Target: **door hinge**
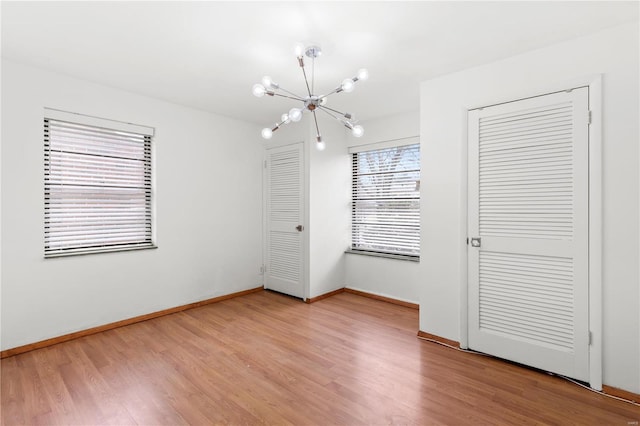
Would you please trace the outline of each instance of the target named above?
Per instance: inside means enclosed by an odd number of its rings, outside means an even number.
[[[591,331],[590,330],[588,334],[589,342],[589,346],[592,345],[593,341],[593,335]]]
[[[264,167],[266,170],[267,166],[267,160],[264,160]]]
[[[267,268],[266,269],[266,265],[262,265],[260,268],[260,273],[264,274],[265,273]]]
[[[588,124],[590,125],[592,122],[592,112],[590,109],[588,112]]]

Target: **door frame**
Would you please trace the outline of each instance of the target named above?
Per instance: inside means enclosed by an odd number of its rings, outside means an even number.
[[[589,87],[589,109],[591,113],[591,123],[588,130],[589,140],[589,205],[588,209],[589,219],[589,255],[588,270],[589,284],[588,288],[589,298],[589,328],[591,339],[589,350],[589,386],[598,391],[602,390],[602,219],[602,74],[597,74],[526,90],[522,93],[515,93],[508,99],[489,98],[477,105],[472,105],[462,108],[463,140],[461,152],[461,180],[460,203],[462,211],[460,227],[464,240],[468,237],[468,148],[468,114],[470,110],[487,107],[581,87]],[[468,245],[463,240],[460,246],[460,310],[460,347],[464,349],[468,348]]]
[[[309,254],[308,233],[307,229],[309,204],[308,203],[308,181],[309,179],[307,166],[308,162],[307,152],[308,150],[304,141],[290,142],[274,141],[270,141],[264,145],[262,164],[262,264],[261,271],[262,283],[263,289],[265,286],[265,269],[267,262],[267,252],[268,254],[267,239],[268,221],[267,215],[268,181],[266,164],[268,159],[268,150],[287,146],[302,145],[303,177],[304,181],[302,194],[303,198],[303,220],[304,232],[302,232],[302,257],[303,261],[301,278],[303,289],[303,295],[302,300],[306,302],[309,297],[309,281],[307,271],[309,270],[308,263]]]

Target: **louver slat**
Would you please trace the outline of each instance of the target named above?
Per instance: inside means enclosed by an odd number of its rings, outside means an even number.
[[[558,347],[563,350],[571,350],[573,346],[573,263],[571,259],[552,258],[529,255],[505,255],[498,253],[480,252],[480,328]],[[525,267],[526,264],[537,265],[532,267]],[[536,280],[545,284],[535,284]]]
[[[270,198],[271,206],[270,213],[272,221],[289,221],[294,222],[299,221],[300,214],[299,207],[299,192],[301,191],[300,184],[298,177],[300,172],[300,165],[295,156],[289,151],[271,154],[271,166],[269,167],[270,179]]]
[[[271,257],[269,273],[274,277],[294,282],[299,282],[301,278],[299,275],[300,270],[299,265],[300,260],[299,255],[301,249],[300,244],[300,238],[294,234],[282,232],[272,231],[270,237],[270,251]]]
[[[568,102],[551,106],[497,117],[480,118],[479,127],[480,134],[479,185],[480,234],[501,237],[520,237],[562,239],[571,239],[573,230],[573,181],[572,150],[572,104]],[[534,135],[546,137],[543,147],[530,137]],[[554,143],[550,146],[549,139],[561,135],[569,137],[554,139]]]

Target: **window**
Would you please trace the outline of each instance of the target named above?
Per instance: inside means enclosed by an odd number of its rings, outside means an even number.
[[[420,250],[420,157],[419,144],[412,144],[352,153],[353,176],[352,185],[352,241],[351,250],[355,252],[384,253],[419,258]]]
[[[45,159],[45,258],[71,254],[81,254],[153,247],[152,239],[151,166],[151,134],[136,133],[128,128],[144,127],[105,120],[78,120],[85,116],[73,115],[73,119],[82,123],[50,118],[44,119]],[[100,121],[100,126],[83,123],[87,121],[92,122]],[[50,116],[64,115],[52,110]],[[106,122],[111,128],[101,126]]]

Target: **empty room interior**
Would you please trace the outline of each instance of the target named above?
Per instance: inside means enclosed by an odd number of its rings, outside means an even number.
[[[1,1],[0,281],[0,421],[2,425],[349,424],[592,424],[639,425],[640,412],[640,14],[638,1],[461,1],[117,2]]]

